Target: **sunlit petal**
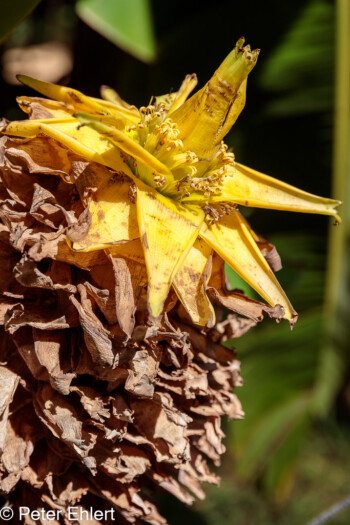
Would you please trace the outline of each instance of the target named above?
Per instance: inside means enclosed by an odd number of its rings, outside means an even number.
[[[340,221],[336,208],[340,203],[340,201],[317,196],[294,187],[288,184],[240,164],[236,163],[234,172],[232,176],[226,178],[220,194],[213,197],[212,202],[218,202],[224,200],[232,201],[240,205],[291,211],[322,214],[334,216],[337,221]]]
[[[235,211],[229,215],[210,225],[203,223],[200,234],[201,236],[236,272],[272,306],[279,305],[283,306],[285,312],[284,317],[291,321],[297,316],[292,306],[254,240],[245,223]]]
[[[176,274],[173,283],[176,292],[193,322],[202,326],[206,325],[210,327],[215,324],[215,314],[214,309],[207,295],[206,290],[211,271],[211,255],[212,251],[211,247],[202,240],[198,238],[192,247],[182,265]]]
[[[112,143],[97,132],[87,126],[79,127],[79,120],[70,118],[64,119],[53,119],[40,120],[15,121],[10,123],[2,129],[2,132],[12,136],[23,137],[33,137],[42,134],[54,139],[71,150],[76,154],[90,161],[98,162],[113,169],[118,172],[122,172],[133,178],[134,176],[130,169],[124,161],[118,149]]]
[[[148,290],[148,298],[151,314],[156,317],[162,312],[163,305],[168,293],[175,275],[187,256],[198,235],[200,226],[204,218],[204,213],[200,210],[191,209],[178,204],[144,186],[137,188],[137,211],[141,237],[148,274],[149,283]]]
[[[78,242],[74,242],[72,248],[77,251],[92,251],[105,248],[111,245],[123,243],[135,239],[139,237],[139,231],[135,206],[130,200],[129,194],[130,182],[125,180],[121,177],[112,177],[108,176],[99,186],[96,192],[92,194],[91,200],[89,208],[91,221],[89,230],[86,236]]]

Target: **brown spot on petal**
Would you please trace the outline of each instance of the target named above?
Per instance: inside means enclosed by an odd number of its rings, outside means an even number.
[[[147,235],[148,234],[144,233],[141,238],[142,239],[142,243],[145,249],[148,250],[149,250],[149,247],[147,237]]]

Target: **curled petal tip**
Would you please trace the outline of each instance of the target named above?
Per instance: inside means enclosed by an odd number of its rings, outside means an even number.
[[[25,84],[25,81],[27,77],[25,76],[27,75],[17,74],[16,77],[17,80],[23,84]]]
[[[236,43],[235,48],[235,49],[238,53],[243,47],[245,42],[245,37],[241,36],[243,37],[240,37]]]

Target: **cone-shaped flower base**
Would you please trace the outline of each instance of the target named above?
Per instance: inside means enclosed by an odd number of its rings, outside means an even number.
[[[234,353],[217,343],[225,334],[239,336],[267,313],[276,317],[282,312],[224,289],[223,261],[214,257],[210,281],[204,275],[202,285],[217,305],[223,304],[250,318],[232,316],[214,329],[196,328],[174,292],[169,295],[164,312],[156,322],[147,310],[147,274],[140,241],[136,239],[132,250],[124,244],[108,251],[73,252],[66,242],[81,242],[91,222],[80,200],[76,185],[65,182],[58,174],[77,179],[98,176],[102,166],[82,161],[50,139],[16,140],[4,137],[0,140],[1,176],[0,275],[1,363],[0,370],[0,491],[17,512],[19,505],[35,509],[58,510],[68,520],[68,507],[106,510],[114,508],[117,523],[123,518],[132,523],[141,519],[153,524],[165,523],[152,500],[152,494],[163,488],[188,504],[195,497],[204,498],[201,482],[217,483],[217,477],[208,470],[207,459],[217,464],[224,449],[220,417],[242,418],[242,409],[232,388],[240,384],[239,365]],[[176,285],[181,288],[181,274]],[[149,498],[141,491],[146,487]]]

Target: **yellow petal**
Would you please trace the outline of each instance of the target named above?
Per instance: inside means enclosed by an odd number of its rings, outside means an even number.
[[[120,115],[124,116],[134,123],[138,123],[140,120],[140,114],[138,109],[134,106],[129,105],[123,100],[121,104],[116,102],[104,100],[97,98],[91,97],[87,97],[92,101],[96,103],[104,109],[106,113],[114,115]]]
[[[86,236],[80,242],[74,242],[72,248],[77,251],[82,251],[87,252],[102,249],[111,245],[124,243],[139,237],[139,231],[136,212],[136,205],[130,201],[129,195],[130,181],[124,181],[122,177],[114,176],[110,176],[105,178],[98,187],[97,191],[92,194],[92,200],[89,207],[91,222],[89,230]]]
[[[115,129],[124,131],[125,129],[133,124],[131,120],[127,117],[123,115],[97,115],[80,112],[76,112],[74,115],[75,118],[78,118],[80,122],[89,125],[91,121],[100,122]],[[93,129],[94,127],[93,125],[89,126]]]
[[[161,314],[164,302],[167,296],[175,275],[192,247],[199,232],[199,228],[204,219],[204,214],[201,210],[183,206],[167,198],[143,185],[137,187],[137,213],[149,281],[148,292],[148,300],[151,314],[156,317]]]
[[[239,216],[242,221],[243,221],[255,242],[256,242],[259,249],[273,271],[274,272],[280,271],[282,268],[282,262],[280,257],[275,246],[269,242],[267,238],[257,233],[252,229],[250,224],[240,212],[236,208],[236,212]]]
[[[283,306],[285,313],[284,317],[292,322],[296,318],[296,313],[293,308],[271,269],[259,249],[245,223],[240,217],[238,213],[234,211],[229,216],[225,216],[218,221],[209,226],[203,223],[200,235],[236,272],[272,306],[280,305]]]
[[[236,96],[227,114],[227,116],[218,134],[217,141],[225,139],[224,138],[231,129],[241,113],[245,106],[246,101],[247,77],[241,84],[237,91]]]
[[[100,104],[94,100],[75,89],[51,83],[43,81],[24,75],[18,75],[17,77],[20,82],[30,87],[49,98],[63,102],[74,106],[77,110],[88,111],[93,111],[99,113],[105,113],[106,110]]]
[[[196,86],[198,82],[197,76],[194,74],[190,75],[187,75],[181,85],[179,91],[174,95],[176,95],[167,115],[168,116],[184,103],[189,95],[193,90]]]
[[[100,91],[101,95],[104,100],[105,101],[114,105],[120,106],[125,108],[129,108],[133,110],[133,111],[137,111],[135,107],[136,106],[132,106],[123,100],[117,92],[112,88],[108,86],[104,85],[100,87]]]
[[[232,126],[244,106],[245,99],[246,79],[257,60],[259,50],[251,52],[249,46],[243,47],[244,39],[240,39],[234,49],[226,58],[206,85],[199,91],[172,113],[171,117],[176,123],[185,149],[195,152],[200,160],[210,160],[222,139]]]
[[[76,154],[81,156],[87,160],[96,162],[102,164],[111,168],[118,172],[122,172],[135,180],[135,177],[121,156],[119,149],[97,132],[87,126],[79,127],[79,121],[73,118],[61,119],[53,119],[39,120],[15,121],[10,123],[2,128],[1,132],[11,136],[28,137],[34,137],[41,134],[51,137],[68,148]]]
[[[223,260],[218,254],[214,253],[212,259],[212,270],[210,279],[208,285],[208,291],[215,303],[219,303],[220,305],[245,317],[247,317],[257,322],[262,320],[265,314],[268,314],[270,317],[278,320],[282,318],[285,310],[281,307],[273,307],[245,296],[244,293],[236,289],[232,291],[226,289],[226,285],[225,264]]]
[[[91,252],[89,253],[77,252],[72,249],[69,242],[65,240],[58,243],[57,248],[57,252],[54,256],[54,259],[76,266],[80,268],[91,270],[98,267],[105,268],[108,260],[104,252],[102,251]]]
[[[141,265],[145,268],[145,261],[143,248],[140,239],[135,239],[133,241],[118,245],[109,247],[107,252],[112,253],[113,257],[120,257],[129,259]]]
[[[341,222],[335,207],[342,203],[336,200],[320,197],[304,191],[247,167],[237,163],[232,177],[227,177],[223,184],[221,193],[212,197],[211,202],[228,201],[247,206],[302,212],[330,215],[334,216],[337,221]]]
[[[50,116],[34,117],[37,118],[48,118],[52,117],[57,118],[67,118],[71,117],[76,110],[72,105],[65,104],[65,103],[38,97],[33,97],[19,96],[16,100],[22,110],[30,115],[30,118],[32,118],[33,109],[37,107],[43,108],[43,111],[50,113]]]
[[[172,181],[174,180],[173,176],[170,170],[165,165],[126,134],[114,127],[108,125],[102,122],[90,115],[82,113],[78,113],[77,116],[84,125],[86,125],[96,133],[99,133],[101,137],[109,141],[120,149],[133,157],[141,163],[148,167],[152,170],[151,175],[145,182],[151,186],[155,185],[152,175],[152,171]]]
[[[139,122],[139,114],[136,108],[130,109],[117,104],[92,97],[87,96],[75,89],[46,82],[23,75],[18,75],[17,77],[20,82],[34,89],[40,93],[52,99],[71,105],[75,108],[75,111],[82,111],[91,112],[99,114],[122,114],[126,116],[134,122]]]
[[[161,103],[165,109],[165,110],[169,110],[170,106],[171,107],[175,100],[177,93],[173,92],[174,93],[166,94],[154,97],[154,99],[151,99],[151,103],[156,106],[159,106]]]
[[[140,120],[140,115],[138,109],[135,107],[131,106],[128,108],[103,100],[97,98],[89,97],[92,101],[97,103],[103,108],[106,113],[117,116],[122,116],[126,118],[134,124],[137,124]]]
[[[212,251],[211,247],[202,240],[198,238],[189,252],[186,258],[174,278],[173,285],[177,294],[193,322],[202,326],[212,327],[215,323],[215,314],[214,309],[206,293],[206,289],[211,273],[211,255]]]

